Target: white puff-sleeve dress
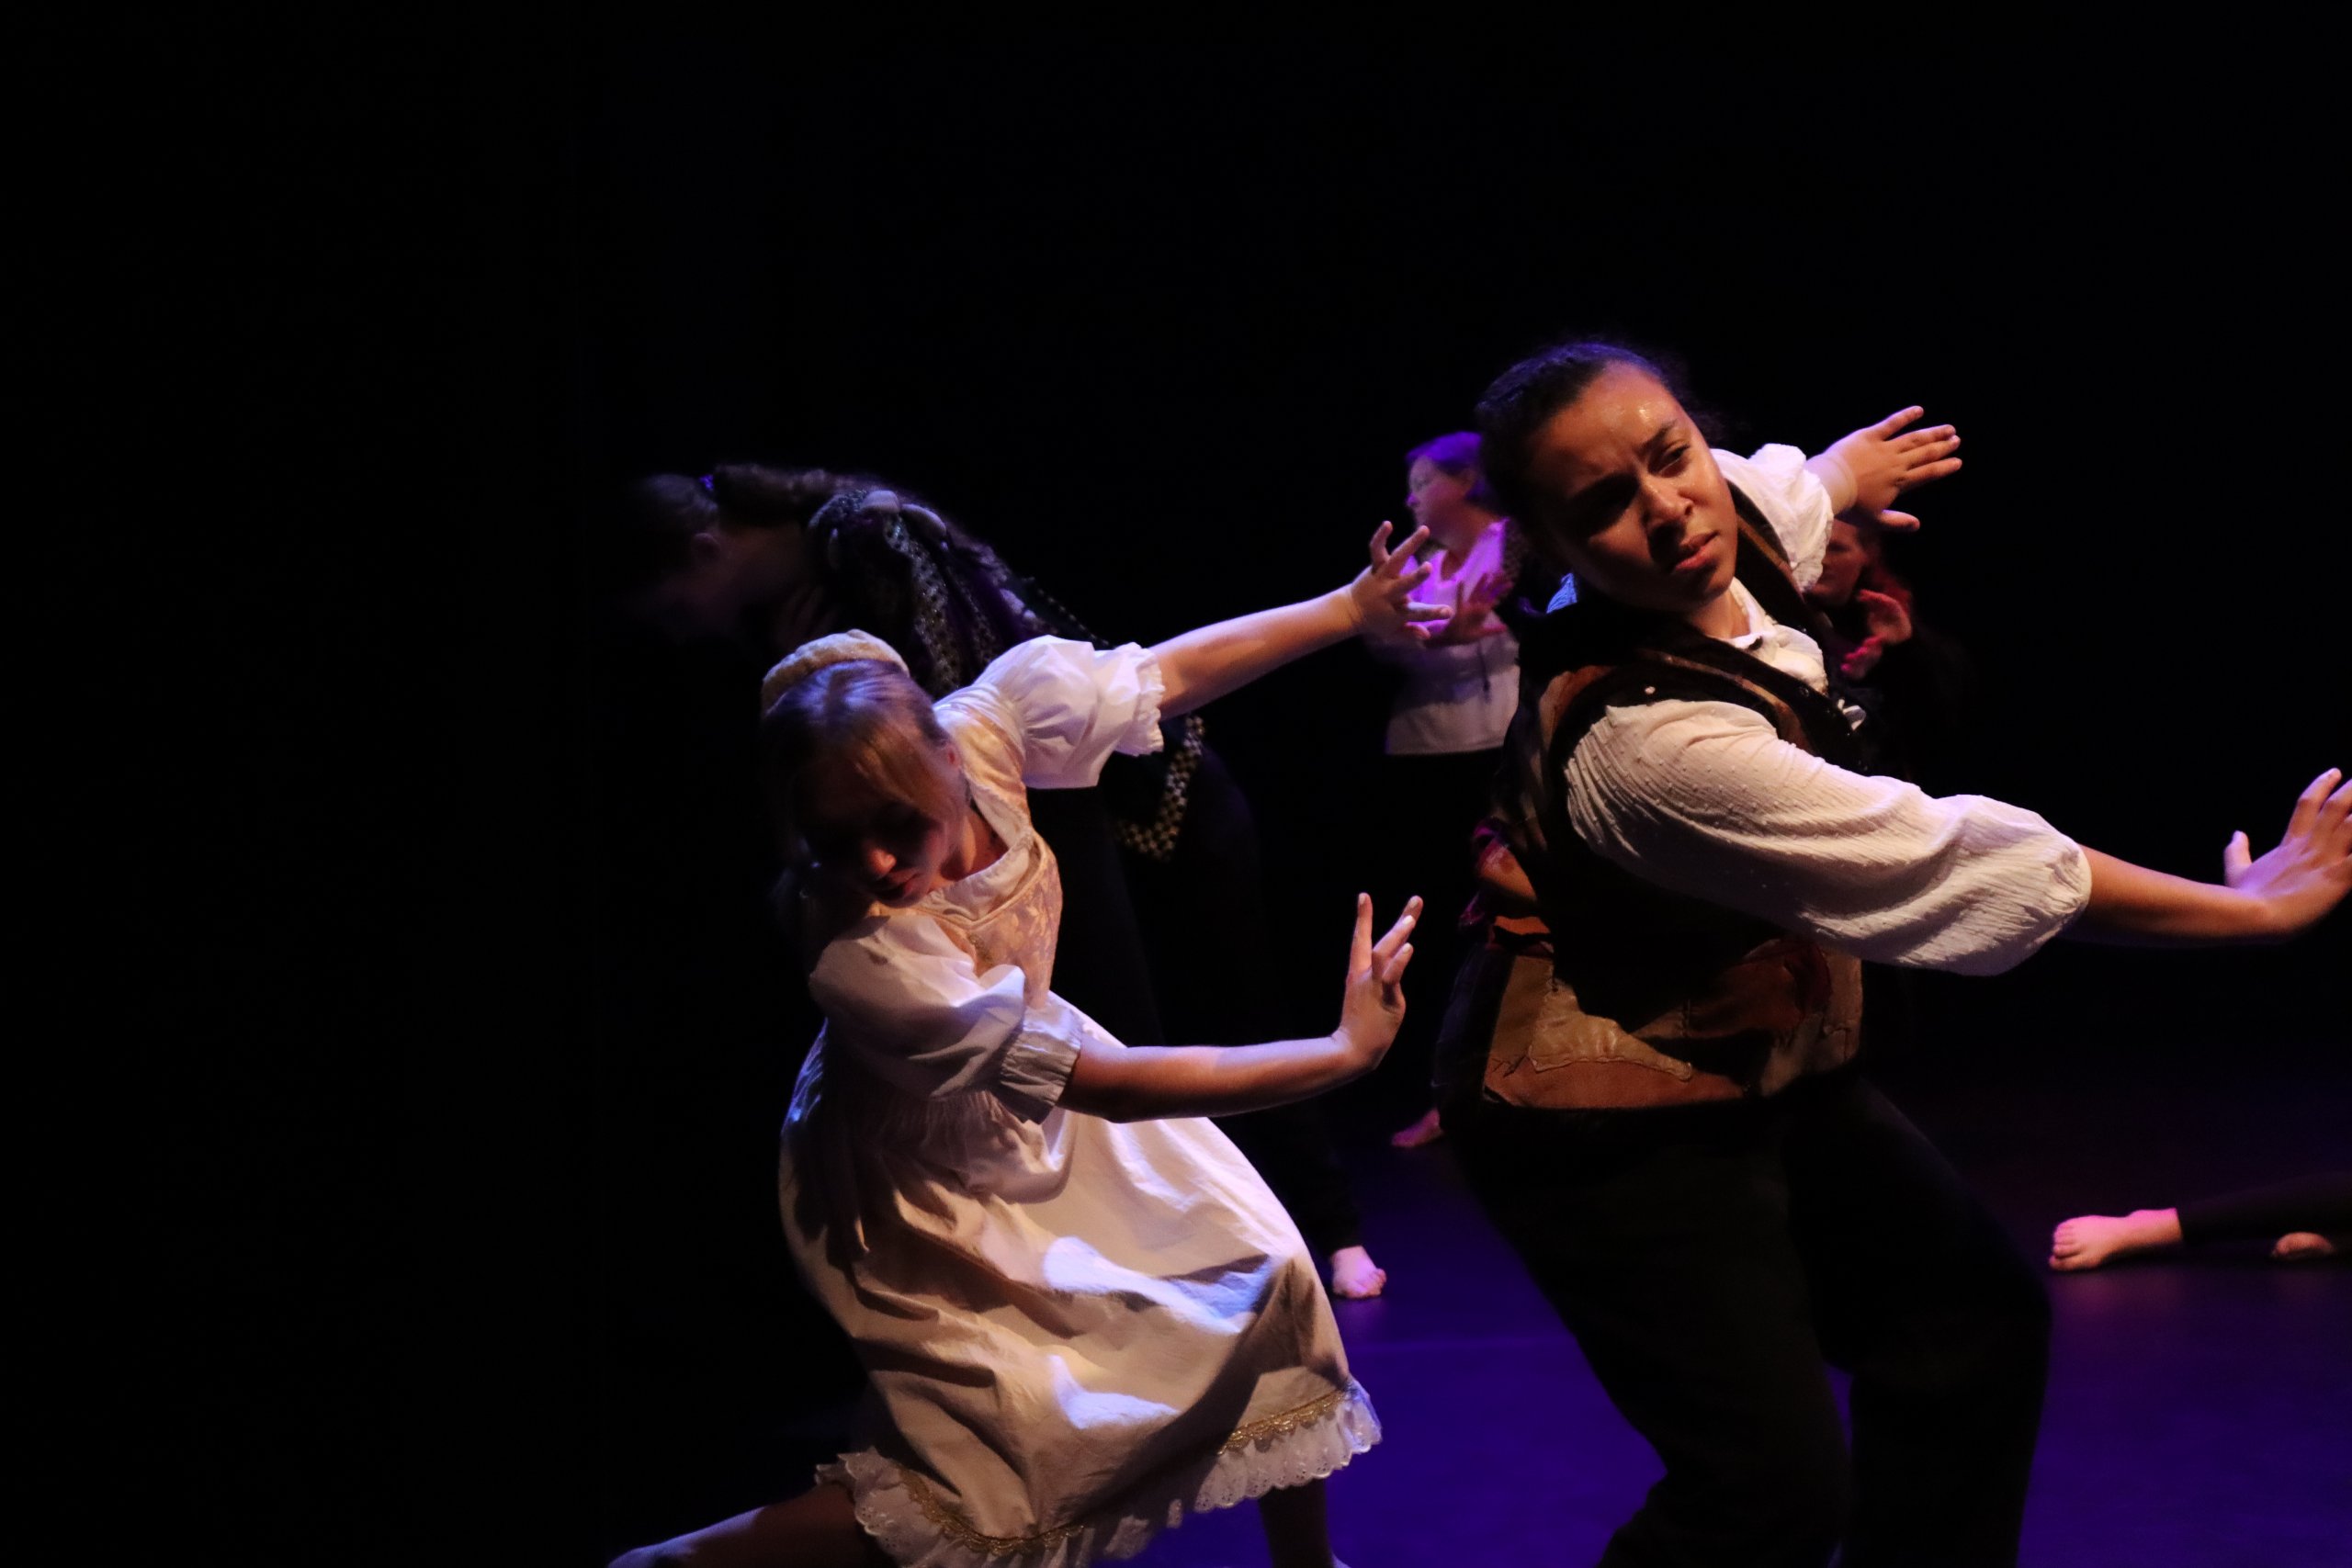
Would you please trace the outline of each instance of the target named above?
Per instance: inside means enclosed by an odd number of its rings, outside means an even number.
[[[901,910],[876,905],[819,955],[809,985],[828,1021],[802,1072],[785,1132],[780,1189],[786,1233],[801,1273],[854,1341],[872,1382],[857,1450],[818,1472],[852,1489],[859,1520],[898,1562],[925,1568],[1062,1568],[1131,1554],[1182,1517],[1330,1474],[1379,1438],[1377,1416],[1351,1376],[1317,1273],[1298,1232],[1250,1163],[1204,1119],[1116,1123],[1057,1104],[1079,1052],[1125,1048],[1049,988],[1061,899],[1054,855],[1031,827],[1023,788],[1091,784],[1111,751],[1145,752],[1159,745],[1159,670],[1149,653],[1042,637],[1012,649],[937,706],[981,812],[1007,847],[997,862]]]

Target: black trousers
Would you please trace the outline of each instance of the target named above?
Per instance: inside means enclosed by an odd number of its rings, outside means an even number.
[[[1414,1116],[1430,1107],[1433,1058],[1449,996],[1467,951],[1459,925],[1476,886],[1473,830],[1490,810],[1500,751],[1489,750],[1434,755],[1385,756],[1376,777],[1381,854],[1364,868],[1375,903],[1376,931],[1396,918],[1407,897],[1420,896],[1426,905],[1413,935],[1414,959],[1405,984],[1409,1009],[1395,1043],[1374,1077],[1380,1101],[1390,1115]]]
[[[2176,1212],[2184,1245],[2193,1247],[2235,1240],[2272,1240],[2290,1232],[2310,1231],[2334,1238],[2352,1235],[2352,1172],[2336,1171],[2304,1177],[2259,1189],[2183,1202]]]
[[[1604,1566],[1825,1564],[1842,1541],[1844,1568],[2013,1563],[2042,1400],[2050,1316],[2038,1275],[1925,1137],[1852,1069],[1803,1082],[1771,1099],[1658,1111],[1539,1113],[1480,1103],[1463,1117],[1458,1156],[1477,1196],[1565,1320],[1616,1406],[1657,1451],[1668,1472],[1606,1550]],[[1851,1371],[1851,1456],[1826,1366]]]

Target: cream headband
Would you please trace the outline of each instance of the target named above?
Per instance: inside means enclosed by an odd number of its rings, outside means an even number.
[[[763,716],[789,689],[827,666],[855,660],[880,660],[908,673],[907,663],[895,649],[876,637],[858,629],[829,635],[806,643],[771,668],[763,681],[759,704]]]

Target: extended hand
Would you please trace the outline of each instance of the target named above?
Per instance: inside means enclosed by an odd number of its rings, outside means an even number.
[[[2224,880],[2231,888],[2266,901],[2278,922],[2277,936],[2281,939],[2299,933],[2322,919],[2352,891],[2352,784],[2344,783],[2342,769],[2329,769],[2312,783],[2299,796],[2280,844],[2258,859],[2251,857],[2249,841],[2243,830],[2234,834],[2223,852]]]
[[[1434,644],[1448,645],[1468,643],[1504,634],[1509,629],[1494,617],[1492,612],[1510,589],[1510,577],[1500,570],[1486,574],[1465,592],[1452,616],[1430,628],[1429,640]]]
[[[1896,498],[1910,490],[1959,470],[1962,460],[1951,455],[1961,443],[1953,426],[1944,425],[1907,432],[1905,428],[1922,417],[1924,410],[1914,405],[1834,442],[1822,457],[1843,469],[1852,483],[1852,499],[1839,514],[1850,522],[1895,530],[1916,530],[1920,523],[1913,514],[1888,510]]]
[[[1855,597],[1863,605],[1869,638],[1883,648],[1900,645],[1913,637],[1914,627],[1908,612],[1900,600],[1883,592],[1864,589],[1856,591]]]
[[[1445,618],[1446,607],[1413,600],[1411,592],[1430,576],[1431,565],[1413,561],[1413,553],[1428,536],[1428,529],[1420,526],[1393,551],[1386,546],[1393,525],[1385,520],[1372,536],[1369,547],[1371,564],[1346,589],[1350,608],[1359,631],[1369,636],[1427,641],[1430,632],[1422,623]]]
[[[1394,1039],[1406,1012],[1401,979],[1414,952],[1408,940],[1423,905],[1419,896],[1408,899],[1398,919],[1376,943],[1372,938],[1373,910],[1370,897],[1359,894],[1340,1025],[1334,1035],[1354,1061],[1354,1070],[1361,1074],[1377,1064]]]

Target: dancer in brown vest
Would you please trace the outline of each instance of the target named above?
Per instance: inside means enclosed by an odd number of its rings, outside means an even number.
[[[1474,1187],[1575,1334],[1610,1395],[1665,1461],[1667,1473],[1604,1553],[1604,1564],[1822,1564],[1842,1545],[1846,1567],[2013,1562],[2041,1399],[2048,1314],[2036,1275],[1956,1175],[1858,1069],[1860,960],[1981,974],[2008,968],[2054,937],[2166,944],[2278,941],[2320,920],[2352,887],[2352,790],[2326,773],[2297,802],[2284,841],[2256,860],[2240,834],[2218,886],[2169,876],[2085,849],[2027,810],[1854,772],[1850,718],[1827,694],[1816,623],[1800,591],[1815,575],[1833,515],[1916,527],[1889,508],[1905,490],[1956,470],[1958,436],[1906,410],[1809,458],[1789,447],[1713,454],[1655,367],[1614,346],[1573,343],[1515,366],[1490,388],[1478,411],[1487,477],[1535,549],[1574,576],[1574,598],[1522,641],[1523,686],[1498,809],[1555,940],[1548,974],[1516,965],[1487,1060],[1447,1113]],[[1852,1371],[1850,1459],[1826,1364]]]

